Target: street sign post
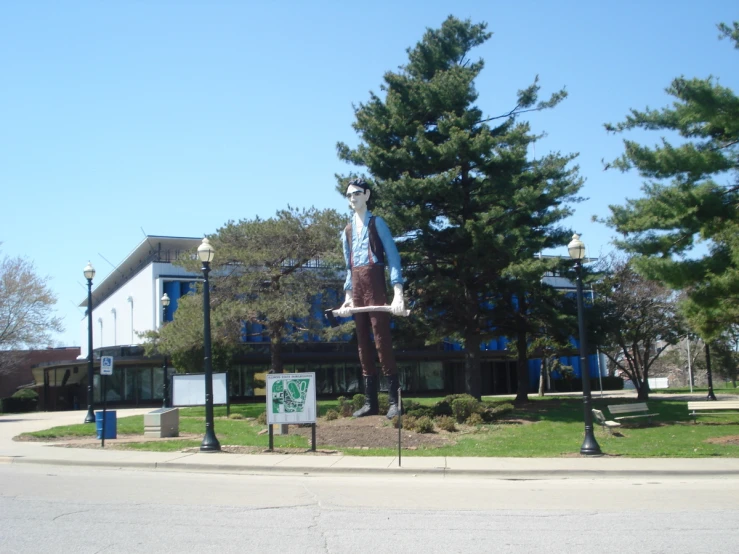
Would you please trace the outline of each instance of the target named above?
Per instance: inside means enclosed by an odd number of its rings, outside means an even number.
[[[100,369],[101,381],[101,391],[103,399],[102,425],[101,436],[101,447],[104,448],[106,431],[107,431],[106,424],[106,415],[107,407],[106,388],[107,376],[112,376],[113,372],[114,360],[113,356],[102,356],[101,359]]]
[[[113,356],[102,356],[101,358],[100,375],[113,375],[113,369],[114,361]]]

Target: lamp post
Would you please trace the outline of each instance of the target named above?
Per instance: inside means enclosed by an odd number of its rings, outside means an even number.
[[[589,369],[587,357],[587,348],[584,315],[582,275],[582,261],[585,256],[585,246],[579,239],[579,235],[574,234],[572,240],[568,245],[569,256],[575,261],[576,275],[579,340],[579,354],[583,394],[584,412],[585,434],[580,453],[584,455],[600,455],[601,451],[593,433],[593,422],[591,393]]]
[[[88,302],[87,306],[88,328],[88,362],[87,367],[87,398],[88,410],[83,423],[95,423],[95,415],[93,409],[94,400],[93,393],[93,382],[94,378],[93,359],[93,343],[92,318],[93,314],[92,309],[92,296],[91,292],[92,286],[92,280],[95,275],[95,270],[89,261],[83,271],[84,277],[86,278],[88,287]]]
[[[204,362],[205,384],[205,412],[206,426],[205,435],[200,447],[200,452],[213,452],[222,450],[215,434],[214,426],[211,345],[210,312],[209,281],[210,263],[213,259],[215,252],[206,237],[196,251],[202,264],[202,269],[204,277],[203,294],[204,329]]]
[[[712,373],[710,353],[710,346],[707,341],[705,344],[705,352],[707,368],[707,376],[708,392],[706,400],[711,401],[717,400],[713,388],[712,377]]]
[[[168,368],[167,357],[165,353],[163,363],[163,408],[167,408],[169,403],[169,389]],[[166,292],[165,292],[161,299],[163,309],[162,328],[166,322],[167,308],[171,302]]]

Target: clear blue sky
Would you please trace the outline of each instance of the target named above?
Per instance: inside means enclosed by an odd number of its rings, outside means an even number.
[[[535,130],[549,133],[537,146],[537,156],[551,150],[578,153],[586,200],[567,223],[580,233],[594,256],[610,251],[611,230],[590,220],[593,214],[607,215],[608,205],[641,195],[639,176],[602,170],[601,159],[612,159],[620,154],[622,137],[606,134],[602,123],[621,121],[630,108],[663,107],[670,101],[663,89],[677,76],[720,78],[721,83],[739,92],[739,54],[728,41],[719,41],[715,24],[739,19],[736,0],[625,0],[620,2],[463,0],[261,2],[213,0],[123,0],[115,1],[7,1],[0,8],[0,183],[3,205],[0,227],[1,255],[27,255],[58,296],[58,310],[67,330],[56,338],[59,345],[79,345],[80,302],[86,295],[82,271],[89,258],[101,279],[129,254],[145,235],[201,236],[232,220],[271,215],[287,205],[348,210],[335,189],[334,175],[350,169],[335,156],[337,140],[355,144],[352,105],[366,100],[370,90],[378,92],[384,72],[406,63],[406,48],[415,44],[428,27],[438,27],[449,14],[487,23],[494,37],[471,54],[487,63],[476,84],[483,113],[496,116],[513,108],[516,93],[539,75],[544,96],[565,85],[570,97],[556,109],[529,117]],[[654,135],[643,137],[651,144],[659,139]]]

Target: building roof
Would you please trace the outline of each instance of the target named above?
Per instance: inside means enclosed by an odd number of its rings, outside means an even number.
[[[110,296],[125,283],[150,263],[157,262],[171,263],[184,256],[196,256],[196,250],[202,240],[201,238],[184,237],[152,236],[147,235],[145,239],[105,278],[97,284],[93,281],[93,305],[97,305]],[[85,308],[89,304],[86,296],[79,306]]]

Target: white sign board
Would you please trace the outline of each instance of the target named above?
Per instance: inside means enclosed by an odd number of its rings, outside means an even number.
[[[650,390],[655,389],[665,389],[669,388],[668,378],[648,378],[648,381]],[[628,389],[632,390],[636,388],[633,382],[627,379],[624,382],[624,389]]]
[[[200,406],[205,405],[205,374],[176,374],[172,376],[172,406]],[[226,373],[212,373],[213,389],[213,404],[227,404],[228,402]]]
[[[266,378],[267,422],[271,424],[287,424],[316,423],[316,398],[315,373],[289,373],[287,374],[267,374]]]
[[[113,364],[114,366],[113,356],[101,356],[100,373],[102,375],[113,375]]]

